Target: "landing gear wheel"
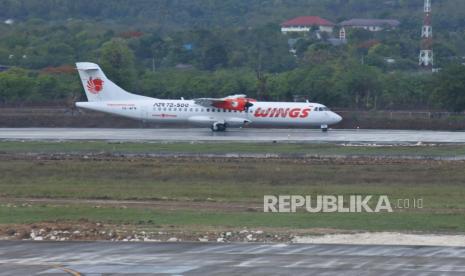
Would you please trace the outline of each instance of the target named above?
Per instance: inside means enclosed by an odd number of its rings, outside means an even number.
[[[222,132],[226,131],[227,126],[225,125],[227,124],[217,123],[216,123],[211,126],[211,130],[214,132]]]
[[[328,132],[328,125],[321,125],[321,128],[322,132]]]

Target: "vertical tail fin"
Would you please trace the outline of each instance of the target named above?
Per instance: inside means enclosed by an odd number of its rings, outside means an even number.
[[[132,100],[142,99],[146,97],[129,93],[115,84],[105,76],[104,72],[101,69],[97,64],[86,62],[79,62],[81,63],[76,63],[77,69],[79,73],[82,84],[89,102],[109,101]]]

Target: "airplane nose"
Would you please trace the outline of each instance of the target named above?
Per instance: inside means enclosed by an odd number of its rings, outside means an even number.
[[[342,117],[339,115],[335,113],[333,113],[333,117],[335,122],[334,123],[336,124],[342,121]]]

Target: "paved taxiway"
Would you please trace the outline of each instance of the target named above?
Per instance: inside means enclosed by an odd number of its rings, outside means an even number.
[[[227,274],[242,275],[246,274],[261,275],[332,275],[342,273],[347,276],[352,275],[461,275],[465,274],[465,247],[431,247],[419,246],[331,245],[285,244],[227,244],[205,243],[122,243],[100,242],[38,242],[20,241],[16,242],[2,241],[0,245],[0,275],[88,275],[141,274],[146,275],[155,273],[177,275],[222,275]]]
[[[177,129],[114,129],[82,128],[0,128],[0,139],[25,140],[103,140],[126,141],[191,141],[244,142],[266,142],[277,141],[300,142],[329,142],[342,143],[346,142],[357,143],[385,143],[389,144],[404,143],[465,143],[465,132],[414,131],[394,130],[334,130],[324,133],[319,130],[293,129],[231,129],[223,133],[213,133],[209,129],[199,128]]]

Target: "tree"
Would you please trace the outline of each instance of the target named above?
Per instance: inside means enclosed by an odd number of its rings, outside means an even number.
[[[465,66],[461,65],[453,65],[448,67],[442,71],[435,77],[434,84],[435,88],[434,93],[435,98],[439,101],[444,108],[457,112],[465,110]]]
[[[334,74],[333,70],[330,66],[324,65],[319,66],[312,66],[296,72],[300,76],[292,81],[295,82],[293,90],[298,96],[304,96],[308,99],[315,102],[321,102],[329,105],[333,105],[339,100],[337,93],[333,88],[334,84],[332,80]]]
[[[338,80],[337,87],[343,93],[349,96],[350,102],[349,106],[357,108],[363,108],[368,109],[377,107],[378,98],[381,91],[381,83],[379,79],[380,73],[377,69],[371,66],[353,64],[350,69],[340,73],[341,74],[334,77]]]
[[[228,58],[226,50],[223,45],[219,44],[218,44],[210,46],[206,49],[203,60],[203,68],[209,70],[213,70],[222,67],[226,66],[228,62]]]
[[[26,70],[15,68],[8,71],[0,73],[0,103],[9,103],[24,102],[36,96],[36,92],[34,79],[28,76],[28,72]]]
[[[120,39],[113,39],[103,44],[100,50],[101,55],[100,58],[100,63],[108,78],[112,79],[116,83],[120,86],[126,88],[124,89],[129,89],[133,88],[135,77],[134,59],[134,55],[132,51],[128,46],[124,40]]]

